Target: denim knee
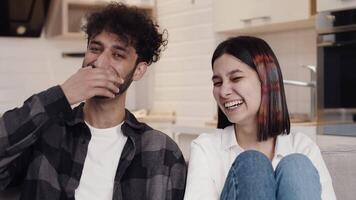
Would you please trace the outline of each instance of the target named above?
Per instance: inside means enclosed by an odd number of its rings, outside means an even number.
[[[253,150],[249,150],[240,154],[235,160],[230,170],[222,192],[221,199],[266,199],[273,200],[275,199],[276,185],[273,168],[270,160],[263,153]]]
[[[248,150],[239,154],[232,165],[232,167],[234,167],[238,165],[246,165],[250,166],[265,165],[270,165],[271,163],[267,156],[260,152],[255,150]]]
[[[311,173],[318,173],[315,167],[311,161],[308,157],[302,154],[298,153],[294,153],[294,154],[287,155],[286,157],[282,158],[282,159],[279,163],[276,169],[276,171],[280,171],[284,173],[296,173],[301,172],[305,173],[305,170],[311,170]]]
[[[296,200],[305,199],[316,200],[320,200],[321,196],[321,189],[320,178],[317,170],[309,158],[305,155],[295,153],[297,154],[291,154],[283,158],[279,163],[275,171],[275,175],[278,187],[277,192],[277,199],[285,199]]]

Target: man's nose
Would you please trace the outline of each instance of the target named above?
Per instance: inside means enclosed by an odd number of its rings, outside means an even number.
[[[104,51],[100,54],[98,56],[94,62],[95,67],[102,68],[109,68],[110,66],[110,58],[109,53],[108,53]]]

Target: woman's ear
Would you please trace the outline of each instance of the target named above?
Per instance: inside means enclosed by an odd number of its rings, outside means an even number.
[[[141,79],[145,73],[147,69],[148,65],[146,62],[139,62],[135,70],[132,80],[137,81]]]

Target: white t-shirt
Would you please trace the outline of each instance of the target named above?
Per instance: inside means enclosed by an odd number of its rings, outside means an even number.
[[[244,151],[237,143],[233,126],[229,126],[224,129],[217,129],[215,133],[202,134],[191,143],[191,151],[188,170],[188,174],[185,195],[185,200],[196,200],[200,199],[209,200],[218,200],[222,191],[228,173],[234,161],[238,155]],[[319,148],[310,138],[303,134],[299,133],[291,133],[288,135],[281,135],[277,137],[276,141],[274,158],[272,160],[272,166],[275,169],[280,161],[283,157],[293,153],[300,153],[306,155],[312,162],[318,171],[322,189],[322,200],[334,200],[336,199],[330,175],[322,158]]]
[[[120,157],[124,146],[128,138],[122,134],[121,127],[122,123],[114,127],[103,129],[98,129],[93,127],[86,123],[91,131],[91,139],[88,146],[88,150],[82,174],[79,185],[75,192],[75,200],[111,200],[113,194],[114,180]]]

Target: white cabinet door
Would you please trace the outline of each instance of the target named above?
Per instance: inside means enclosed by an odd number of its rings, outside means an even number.
[[[311,15],[311,5],[310,0],[271,0],[271,6],[272,4],[271,12],[272,20],[271,18],[272,23],[281,23],[300,20],[308,19]]]
[[[300,20],[305,20],[310,17],[311,9],[311,0],[213,0],[213,20],[214,30],[218,32],[231,31],[239,30],[249,28],[259,27],[267,25]]]
[[[223,31],[231,29],[237,29],[243,27],[243,22],[240,20],[249,16],[250,10],[246,5],[250,5],[248,0],[213,0],[213,21],[214,29],[217,31]]]
[[[264,1],[258,0],[213,0],[213,19],[214,29],[219,32],[224,31],[234,30],[243,28],[253,26],[264,24],[264,21],[269,17],[270,9],[268,8],[270,5],[270,0],[262,0]]]
[[[334,11],[339,10],[356,8],[356,0],[317,0],[317,10],[318,12],[325,11]]]

